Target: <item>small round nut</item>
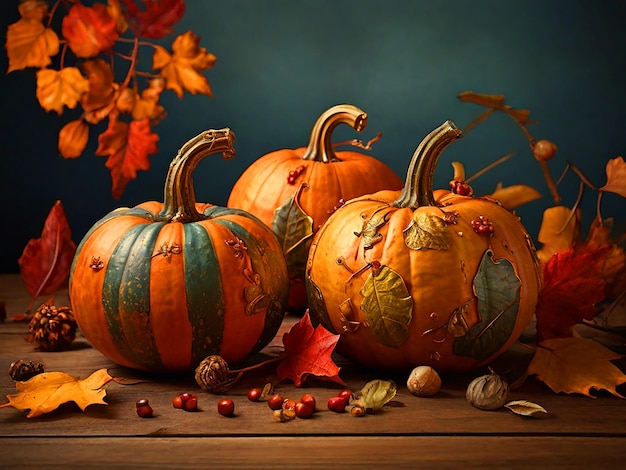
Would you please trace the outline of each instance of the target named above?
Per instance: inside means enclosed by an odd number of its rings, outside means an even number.
[[[440,391],[442,382],[438,373],[431,366],[418,366],[411,371],[407,381],[407,387],[414,396],[423,397],[434,395]]]
[[[478,377],[471,381],[466,391],[466,400],[473,406],[482,410],[496,410],[501,408],[508,402],[509,392],[509,387],[507,382],[500,376],[491,369],[490,374]]]

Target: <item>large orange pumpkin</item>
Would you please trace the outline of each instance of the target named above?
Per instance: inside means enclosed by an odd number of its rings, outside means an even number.
[[[320,116],[312,129],[308,147],[278,150],[265,155],[254,162],[240,177],[232,189],[227,205],[245,210],[255,215],[273,229],[283,249],[289,270],[290,285],[288,308],[292,311],[301,311],[307,306],[307,300],[304,281],[304,270],[312,237],[328,218],[330,214],[346,200],[383,189],[400,189],[403,181],[385,164],[369,155],[353,151],[335,151],[331,139],[334,128],[341,123],[349,124],[359,132],[365,128],[368,115],[355,106],[345,104],[332,107]]]
[[[225,159],[234,156],[234,134],[228,129],[204,131],[183,146],[170,165],[165,185],[164,202],[150,201],[131,208],[120,208],[108,214],[93,226],[80,243],[73,262],[70,283],[71,305],[81,331],[94,347],[115,362],[124,366],[156,372],[193,370],[207,355],[219,354],[228,362],[237,363],[267,345],[275,335],[283,319],[288,289],[286,265],[282,251],[270,229],[255,217],[243,211],[195,202],[191,173],[201,159],[212,153],[223,152]]]
[[[541,272],[530,237],[518,218],[493,200],[444,192],[438,201],[433,198],[432,181],[436,163],[444,148],[463,134],[456,126],[448,121],[428,135],[417,149],[410,164],[403,191],[383,191],[351,200],[334,213],[314,238],[307,263],[307,285],[312,316],[333,332],[341,334],[337,351],[353,360],[369,367],[402,370],[421,365],[429,365],[441,372],[466,371],[486,364],[503,352],[517,340],[533,316],[541,281]]]

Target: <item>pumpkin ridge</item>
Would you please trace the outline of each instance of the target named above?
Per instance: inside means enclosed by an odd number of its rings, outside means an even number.
[[[142,368],[160,368],[161,361],[152,334],[145,334],[146,331],[151,331],[149,314],[150,310],[150,261],[158,234],[165,223],[156,223],[148,225],[140,225],[131,228],[114,249],[107,266],[103,289],[103,308],[106,314],[108,329],[119,351],[131,362]],[[146,257],[145,252],[150,252]]]
[[[219,354],[219,347],[222,341],[223,335],[225,308],[221,279],[211,267],[219,266],[212,240],[206,228],[197,224],[184,224],[184,275],[187,297],[188,320],[193,327],[192,332],[192,349],[191,354],[193,363],[197,364],[208,355]],[[219,292],[220,296],[216,298],[207,294]]]

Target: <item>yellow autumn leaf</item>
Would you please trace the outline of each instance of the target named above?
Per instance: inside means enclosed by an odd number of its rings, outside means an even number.
[[[616,387],[626,382],[626,377],[619,368],[609,361],[624,357],[606,348],[594,340],[572,337],[566,338],[555,338],[542,341],[538,344],[537,350],[527,369],[527,374],[536,376],[556,393],[577,393],[592,397],[591,389],[608,391],[619,398],[626,398],[617,392]]]
[[[542,263],[546,263],[554,253],[568,249],[579,239],[580,233],[580,224],[581,214],[578,208],[573,215],[571,209],[565,206],[553,206],[544,211],[542,222],[537,239],[543,246],[537,252],[539,259]]]
[[[505,208],[509,210],[512,210],[525,204],[541,198],[542,196],[537,190],[530,186],[521,184],[504,187],[499,184],[491,195],[491,197],[495,199]]]
[[[172,44],[173,55],[169,53],[164,47],[156,45],[153,57],[153,68],[161,71],[161,76],[166,79],[166,88],[174,91],[181,100],[185,90],[193,94],[199,93],[212,96],[212,91],[208,81],[199,71],[211,68],[215,63],[216,57],[205,49],[199,47],[200,38],[191,31],[187,32],[176,37]]]
[[[27,381],[16,383],[17,394],[7,395],[9,403],[0,406],[0,408],[11,406],[21,411],[28,410],[27,418],[36,417],[54,410],[64,403],[74,401],[83,412],[90,404],[107,404],[103,399],[106,395],[106,385],[114,378],[108,374],[107,369],[101,369],[96,371],[84,380],[63,372],[50,372],[37,375]]]
[[[602,191],[612,192],[620,195],[626,198],[626,163],[623,158],[620,156],[610,160],[609,161],[606,166],[607,182],[603,187],[599,188]]]
[[[48,7],[46,3],[35,0],[29,0],[20,4],[19,9],[22,18],[15,23],[8,26],[6,36],[6,48],[9,61],[7,73],[29,67],[43,68],[51,63],[50,57],[59,53],[59,38],[52,28],[46,28],[42,21],[46,14]]]
[[[36,94],[40,104],[46,111],[54,110],[60,115],[63,111],[63,107],[66,106],[71,109],[75,107],[83,94],[89,90],[89,82],[76,67],[65,67],[59,71],[48,69],[42,69],[37,72],[37,89]]]

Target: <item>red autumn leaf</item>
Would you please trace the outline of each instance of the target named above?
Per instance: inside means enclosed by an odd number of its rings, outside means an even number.
[[[287,356],[277,367],[277,375],[280,380],[291,379],[299,388],[309,375],[346,385],[338,375],[340,369],[332,360],[331,355],[339,339],[339,335],[334,335],[320,325],[314,329],[311,323],[308,310],[299,322],[294,325],[289,332],[284,334],[283,343]]]
[[[185,5],[184,0],[142,0],[145,7],[142,11],[135,0],[124,0],[127,14],[135,32],[140,36],[151,38],[160,38],[173,32],[172,26],[181,19],[185,12]]]
[[[27,244],[21,256],[18,261],[21,277],[29,293],[35,298],[41,295],[49,295],[54,293],[58,290],[67,286],[71,265],[76,249],[76,245],[71,237],[71,231],[61,201],[57,201],[52,208],[45,222],[40,239],[31,239]]]
[[[112,191],[114,198],[119,199],[129,181],[136,178],[137,170],[146,170],[150,168],[149,154],[153,154],[158,151],[157,144],[159,138],[157,134],[151,132],[150,122],[147,118],[129,123],[118,120],[116,115],[111,114],[108,128],[99,137],[99,144],[95,155],[108,156],[105,166],[110,170],[113,184]]]
[[[555,253],[543,267],[544,285],[540,293],[536,310],[537,326],[537,333],[539,341],[552,338],[572,337],[571,327],[583,320],[591,320],[598,312],[596,305],[606,298],[606,282],[602,276],[602,269],[606,258],[610,251],[609,247],[591,249],[584,246],[577,249],[572,248]]]
[[[102,52],[112,49],[119,36],[116,19],[112,17],[108,10],[106,5],[102,3],[97,3],[92,7],[85,6],[80,3],[76,3],[70,9],[68,13],[64,18],[62,24],[62,31],[63,35],[66,39],[71,50],[75,53],[77,57],[84,58],[97,56]]]

